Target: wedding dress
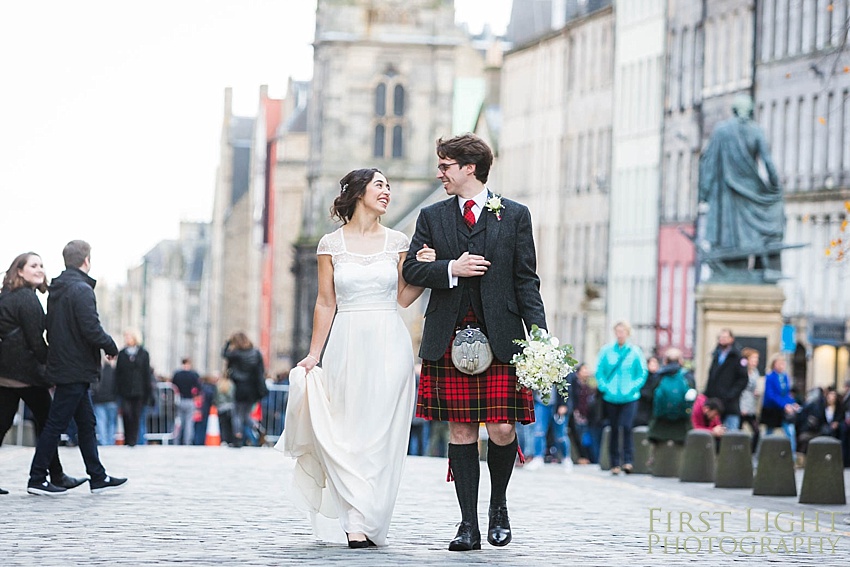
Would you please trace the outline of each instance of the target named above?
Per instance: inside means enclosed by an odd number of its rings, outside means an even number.
[[[297,506],[310,514],[316,538],[327,541],[346,542],[346,533],[363,533],[378,546],[386,545],[386,538],[401,478],[415,399],[414,358],[409,334],[397,310],[397,294],[399,253],[407,251],[408,240],[405,234],[385,228],[384,251],[367,256],[347,251],[342,228],[323,236],[316,253],[332,255],[337,309],[321,363],[308,374],[300,366],[290,372],[290,389],[283,435],[275,447],[297,460],[290,495]]]

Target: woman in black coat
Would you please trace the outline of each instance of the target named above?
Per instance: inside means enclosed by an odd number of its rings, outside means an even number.
[[[118,395],[121,399],[121,411],[124,430],[124,444],[131,447],[136,445],[138,440],[143,408],[152,398],[151,370],[149,353],[141,345],[140,335],[134,330],[127,330],[124,334],[125,347],[118,353],[114,373]]]
[[[227,361],[227,375],[233,382],[235,386],[235,405],[232,416],[232,424],[235,447],[243,446],[245,425],[250,423],[250,412],[255,403],[262,399],[268,392],[265,382],[264,362],[261,354],[243,332],[235,332],[225,344],[222,355]]]
[[[52,400],[48,385],[44,378],[44,367],[47,357],[48,347],[44,339],[45,325],[45,315],[43,307],[36,294],[37,290],[44,293],[48,290],[41,257],[33,252],[18,255],[5,274],[0,292],[0,444],[10,428],[21,399],[30,408],[35,419],[36,435],[40,434],[47,420]],[[65,488],[74,488],[85,482],[86,478],[78,479],[65,475],[57,453],[50,464],[49,470],[52,484]],[[0,494],[8,493],[0,488]]]

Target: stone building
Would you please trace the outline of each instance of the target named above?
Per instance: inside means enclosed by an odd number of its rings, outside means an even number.
[[[592,358],[605,338],[604,303],[607,270],[608,192],[611,175],[612,121],[614,43],[614,14],[610,6],[585,14],[576,15],[553,31],[549,30],[506,54],[502,70],[501,97],[501,126],[499,144],[498,185],[503,195],[527,204],[532,212],[541,288],[551,332],[573,345],[580,360]]]
[[[609,241],[608,289],[606,305],[608,340],[614,335],[610,328],[619,320],[628,320],[633,328],[632,340],[649,352],[653,349],[656,335],[657,273],[661,144],[663,117],[666,0],[648,0],[637,2],[621,2],[616,4],[612,153],[612,171],[609,195],[610,224]]]
[[[850,196],[850,51],[847,44],[850,6],[846,0],[835,1],[815,0],[800,2],[785,0],[758,0],[757,14],[755,90],[756,118],[764,129],[785,191],[786,213],[786,242],[809,244],[806,248],[783,251],[782,270],[788,278],[781,283],[786,296],[783,314],[795,331],[796,346],[789,369],[800,387],[841,385],[847,374],[849,358],[846,325],[850,312],[850,302],[844,288],[850,272],[847,262],[834,262],[823,252],[838,235],[847,213],[843,204]]]
[[[208,371],[220,371],[222,367],[221,350],[225,340],[233,331],[242,330],[256,342],[259,328],[259,289],[260,244],[257,240],[257,228],[260,224],[255,215],[256,196],[250,194],[251,182],[252,148],[255,118],[235,116],[232,111],[232,91],[228,88],[225,92],[224,114],[221,133],[219,166],[217,171],[210,239],[210,251],[208,267],[203,279],[207,287],[208,337],[206,362]]]

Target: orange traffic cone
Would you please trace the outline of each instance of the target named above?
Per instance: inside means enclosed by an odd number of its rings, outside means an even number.
[[[221,446],[220,423],[216,406],[211,406],[208,418],[206,436],[205,441],[205,445],[212,446]]]

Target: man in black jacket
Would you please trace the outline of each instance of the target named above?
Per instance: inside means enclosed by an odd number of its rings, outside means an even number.
[[[68,243],[62,251],[66,268],[52,283],[49,289],[46,326],[49,346],[46,373],[48,381],[56,385],[54,396],[46,424],[39,438],[31,467],[27,493],[52,496],[64,494],[66,490],[47,481],[47,469],[57,449],[61,433],[66,430],[72,418],[76,421],[79,433],[79,447],[88,473],[91,492],[96,493],[122,486],[128,479],[108,476],[99,459],[95,426],[95,418],[89,394],[89,386],[99,379],[101,364],[101,349],[110,357],[117,356],[118,349],[114,341],[103,329],[99,320],[94,292],[95,280],[88,276],[91,267],[90,244],[77,240]]]
[[[717,347],[713,354],[704,394],[709,398],[716,398],[722,401],[724,408],[722,419],[725,430],[739,430],[741,425],[740,406],[740,397],[748,382],[748,372],[747,361],[736,347],[733,332],[729,329],[722,329],[719,334]]]

